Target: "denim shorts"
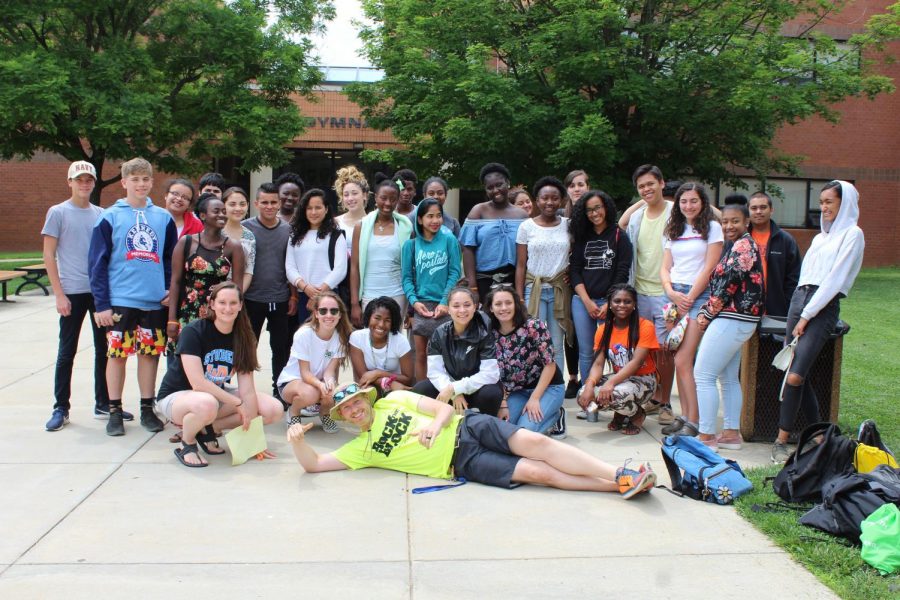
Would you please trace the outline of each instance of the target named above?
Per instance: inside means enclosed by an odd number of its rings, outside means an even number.
[[[694,302],[689,312],[690,319],[696,320],[700,310],[704,304],[708,301],[710,296],[709,287],[707,286],[703,292]],[[672,288],[677,292],[684,294],[688,294],[693,286],[685,284],[673,283]],[[672,302],[671,298],[666,301]]]
[[[663,315],[663,306],[668,302],[668,298],[664,295],[658,296],[650,296],[638,294],[638,310],[640,318],[645,319],[653,323],[655,330],[657,339],[660,345],[664,345],[668,336],[668,332]]]

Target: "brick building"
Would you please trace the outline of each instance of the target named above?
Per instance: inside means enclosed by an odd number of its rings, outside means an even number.
[[[852,99],[835,106],[843,117],[837,125],[814,118],[779,131],[776,146],[787,152],[804,156],[798,177],[771,172],[765,181],[782,189],[783,198],[777,200],[775,219],[791,231],[804,249],[818,230],[818,193],[824,183],[836,177],[854,182],[861,195],[861,225],[866,235],[865,265],[870,266],[900,264],[900,248],[892,239],[900,223],[900,94],[880,95],[876,100]],[[359,109],[340,93],[342,85],[352,81],[365,81],[381,75],[375,68],[326,68],[325,83],[316,93],[318,102],[297,98],[302,111],[309,119],[306,131],[287,146],[293,153],[292,161],[277,170],[265,169],[248,175],[237,173],[235,160],[216,160],[211,167],[251,192],[283,171],[297,171],[309,186],[330,190],[337,167],[356,163],[371,178],[378,169],[387,172],[385,165],[363,163],[358,156],[363,149],[389,147],[395,143],[390,133],[373,130],[359,115]],[[47,208],[67,197],[65,181],[67,160],[43,152],[30,161],[0,163],[0,215],[0,251],[38,250],[41,246],[40,231]],[[837,15],[822,22],[817,28],[842,42],[858,31],[871,15],[883,11],[891,3],[886,0],[858,0]],[[900,83],[900,64],[881,64],[878,71]],[[109,186],[104,192],[101,203],[106,206],[120,196],[121,187]],[[459,215],[459,195],[451,192],[447,207],[452,214]],[[152,198],[162,199],[161,187],[167,175],[158,173]],[[887,48],[890,55],[900,56],[900,42]],[[761,182],[746,179],[750,189],[757,189]],[[117,164],[104,167],[105,174],[114,173]],[[729,190],[723,187],[716,194],[720,196]]]

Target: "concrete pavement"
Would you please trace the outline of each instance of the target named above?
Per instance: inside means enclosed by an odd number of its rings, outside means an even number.
[[[124,438],[106,437],[103,422],[92,419],[92,354],[89,330],[83,330],[74,373],[71,421],[61,432],[45,433],[43,425],[50,415],[58,324],[53,297],[24,295],[14,304],[0,304],[0,551],[0,598],[269,598],[279,596],[313,598],[526,598],[567,597],[694,598],[713,594],[731,598],[834,598],[829,590],[729,508],[683,499],[659,489],[626,503],[614,494],[571,493],[528,486],[511,491],[472,484],[439,493],[412,495],[409,490],[435,481],[381,470],[306,475],[296,463],[284,439],[284,424],[267,427],[268,442],[279,458],[231,468],[229,457],[209,457],[210,468],[191,470],[178,465],[167,439],[173,429],[152,436],[135,423],[127,423]],[[630,437],[607,431],[604,420],[595,424],[575,420],[573,401],[569,401],[569,443],[615,464],[649,461],[668,485],[659,450],[659,426],[651,416],[642,434]],[[768,459],[768,446],[748,444],[742,452],[721,451],[747,467]],[[308,437],[317,450],[331,450],[350,438],[348,431],[329,436],[316,427]],[[129,368],[125,407],[137,412],[135,372]],[[259,389],[268,388],[268,369],[256,376]],[[262,365],[268,366],[268,350],[261,352]]]

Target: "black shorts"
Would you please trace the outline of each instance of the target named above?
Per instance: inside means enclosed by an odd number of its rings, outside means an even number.
[[[113,325],[107,328],[107,357],[112,358],[125,358],[135,354],[153,356],[159,356],[165,352],[166,340],[166,322],[168,314],[168,309],[164,308],[153,310],[142,310],[137,308],[113,306],[113,317],[115,321]]]
[[[459,444],[454,461],[454,468],[456,477],[465,477],[467,480],[498,487],[508,488],[517,487],[512,481],[513,471],[521,457],[514,455],[509,447],[508,440],[520,427],[492,416],[476,413],[467,414],[460,426]]]

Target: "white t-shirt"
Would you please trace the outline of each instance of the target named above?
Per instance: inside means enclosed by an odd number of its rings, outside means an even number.
[[[665,240],[665,246],[672,254],[673,264],[670,273],[672,283],[688,285],[693,285],[697,276],[704,267],[708,244],[722,243],[724,239],[723,232],[720,224],[715,221],[710,221],[708,235],[706,240],[691,226],[686,224],[681,236],[674,240]]]
[[[380,349],[374,348],[370,342],[370,330],[366,328],[352,332],[349,341],[350,346],[357,348],[362,351],[367,370],[382,370],[400,375],[400,358],[412,350],[406,336],[399,334],[389,334],[387,345]]]
[[[326,368],[331,360],[337,358],[343,358],[338,334],[336,330],[330,340],[321,340],[311,326],[304,325],[295,333],[289,359],[278,378],[277,384],[280,385],[301,378],[299,360],[308,361],[310,372],[318,379],[322,380]]]
[[[559,224],[553,227],[544,227],[539,225],[532,219],[527,219],[519,226],[516,237],[516,243],[528,246],[527,271],[536,276],[545,277],[551,277],[568,266],[570,241],[567,218],[561,216]]]

